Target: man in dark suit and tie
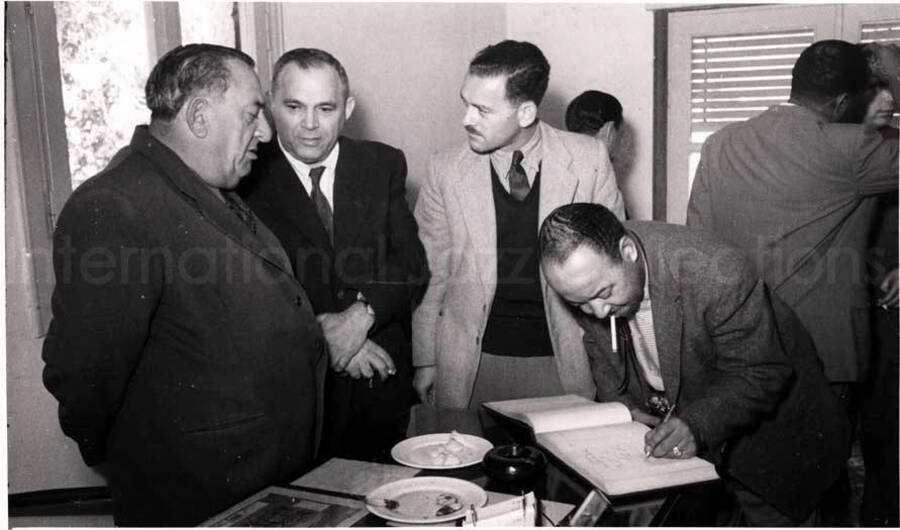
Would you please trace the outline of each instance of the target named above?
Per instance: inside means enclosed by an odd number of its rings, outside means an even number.
[[[410,337],[410,315],[427,282],[427,266],[414,219],[405,200],[406,161],[402,152],[382,143],[353,140],[339,135],[356,106],[343,65],[330,54],[319,49],[299,48],[286,52],[274,66],[270,105],[278,136],[263,149],[252,174],[239,191],[254,211],[270,227],[286,249],[296,275],[309,294],[328,343],[332,368],[326,386],[326,422],[322,455],[388,460],[391,446],[404,437],[413,398]]]

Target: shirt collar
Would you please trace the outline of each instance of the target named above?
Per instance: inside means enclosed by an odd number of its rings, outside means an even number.
[[[540,165],[542,157],[542,141],[541,128],[538,123],[532,136],[519,150],[523,153],[522,167],[525,169],[527,175],[532,176],[536,174]],[[516,150],[500,148],[490,154],[491,161],[495,169],[500,176],[505,176],[511,164],[513,152]]]
[[[307,178],[312,167],[324,166],[328,170],[334,171],[338,159],[340,142],[336,142],[328,156],[320,162],[310,165],[294,157],[284,146],[278,136],[278,144],[290,164],[297,172]]]

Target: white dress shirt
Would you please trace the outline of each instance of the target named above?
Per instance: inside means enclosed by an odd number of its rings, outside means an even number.
[[[522,166],[525,171],[529,186],[533,186],[536,175],[539,169],[542,160],[541,137],[540,127],[536,127],[535,132],[528,142],[519,149],[523,154]],[[511,165],[513,154],[515,150],[507,150],[502,148],[494,151],[490,154],[490,159],[495,171],[497,172],[501,184],[508,193],[510,189],[508,174]]]
[[[631,332],[634,351],[637,361],[649,385],[657,391],[664,391],[664,384],[661,376],[659,358],[653,324],[652,304],[649,289],[649,276],[645,260],[642,254],[642,262],[645,272],[644,296],[637,313],[627,320]]]
[[[291,166],[294,170],[307,193],[310,194],[312,190],[312,183],[309,175],[310,171],[313,167],[324,166],[325,169],[320,179],[319,188],[331,207],[333,213],[334,210],[334,203],[333,199],[334,193],[335,170],[339,154],[339,142],[335,144],[331,152],[325,159],[318,163],[311,165],[305,163],[292,156],[284,147],[279,138],[278,140],[279,146]]]

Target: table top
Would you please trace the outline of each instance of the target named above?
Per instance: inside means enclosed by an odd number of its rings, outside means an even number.
[[[383,526],[391,524],[365,511],[364,496],[381,485],[411,477],[434,476],[452,477],[470,481],[485,489],[488,494],[488,506],[525,492],[509,485],[490,480],[481,463],[458,469],[419,469],[400,465],[333,458],[282,488],[272,488],[246,500],[208,521],[210,525],[229,526],[226,515],[254,505],[259,509],[261,496],[275,503],[319,503],[319,507],[332,504],[341,509],[329,512],[340,515],[340,519],[322,519],[306,515],[293,521],[293,526]],[[412,408],[407,437],[455,431],[482,437],[496,446],[514,443],[534,445],[533,433],[528,427],[505,419],[486,410],[442,409],[425,405],[418,405]],[[548,455],[545,471],[529,487],[540,501],[538,505],[539,525],[557,526],[581,504],[592,490],[590,484]],[[610,506],[599,523],[614,526],[649,526],[667,497],[658,493],[654,495],[615,500]],[[269,509],[276,519],[262,521],[276,527],[278,518],[296,516]],[[289,500],[277,499],[278,495],[286,496]],[[236,514],[229,520],[238,520]]]

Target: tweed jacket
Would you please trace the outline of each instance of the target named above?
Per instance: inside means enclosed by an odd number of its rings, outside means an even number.
[[[793,309],[813,337],[830,382],[864,381],[869,349],[869,318],[871,307],[866,279],[866,249],[876,207],[876,194],[898,190],[898,143],[875,132],[866,132],[862,125],[824,122],[817,114],[799,105],[776,105],[753,119],[724,128],[705,141],[688,205],[687,225],[709,230],[724,241],[745,251],[765,281]]]
[[[428,258],[431,279],[423,301],[413,315],[413,360],[415,366],[437,366],[435,395],[438,406],[468,407],[481,355],[481,339],[487,324],[497,283],[497,238],[489,155],[476,153],[465,145],[433,155],[428,176],[420,191],[414,211]],[[538,228],[548,214],[558,206],[574,202],[602,203],[620,217],[624,217],[624,206],[606,149],[600,141],[590,137],[558,130],[541,122],[542,157]],[[562,301],[547,285],[541,272],[541,286],[549,330],[561,383],[566,391],[593,398],[595,390],[582,344],[582,332]]]
[[[103,172],[82,184],[72,195],[61,213],[54,237],[56,284],[53,296],[53,319],[43,347],[44,384],[59,401],[59,416],[63,431],[77,442],[87,465],[108,461],[116,524],[130,526],[191,526],[268,485],[296,478],[311,466],[320,430],[324,375],[327,364],[322,336],[308,299],[277,240],[259,220],[242,221],[174,152],[138,126],[130,145]],[[241,209],[240,199],[231,192],[225,192]]]
[[[736,480],[785,514],[804,520],[840,473],[849,454],[850,425],[827,384],[811,338],[789,307],[769,291],[740,251],[683,226],[629,221],[625,225],[642,249],[647,261],[649,289],[661,373],[668,401],[677,405],[674,415],[686,422],[697,440],[701,456],[715,464],[721,474]],[[635,359],[611,352],[608,321],[580,315],[600,401],[620,401],[648,412],[641,371]]]

